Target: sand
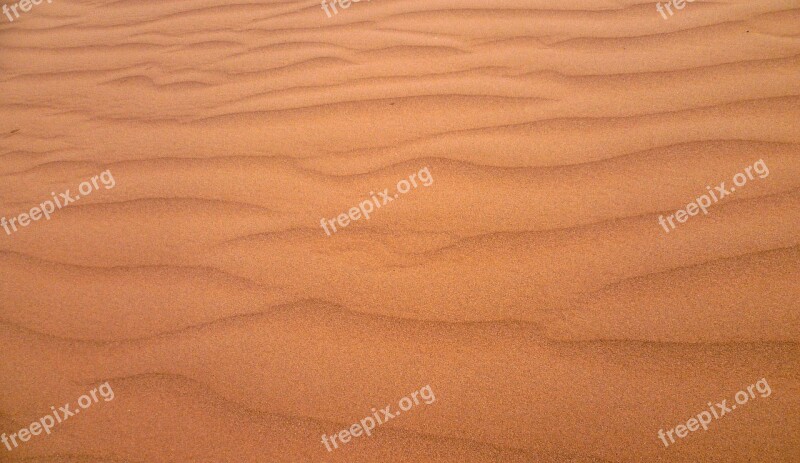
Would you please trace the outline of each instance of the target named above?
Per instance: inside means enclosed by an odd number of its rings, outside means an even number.
[[[68,462],[796,462],[800,453],[800,130],[800,3],[795,0],[694,1],[664,20],[653,3],[625,0],[361,1],[328,17],[318,1],[124,1],[55,0],[34,6],[12,22],[0,15],[0,217],[15,217],[107,171],[115,181],[10,234],[0,228],[0,433],[13,433],[107,381],[115,394],[9,451],[0,443],[0,461],[35,463]],[[322,440],[428,384],[436,397],[328,452]],[[764,378],[772,390],[666,447],[657,434],[681,424]],[[770,169],[672,229],[658,223],[705,193],[760,161]],[[419,185],[393,198],[398,182],[413,174]],[[366,200],[376,204],[368,220],[349,215]],[[418,180],[425,167],[433,181],[426,187]],[[320,221],[332,220],[338,230],[327,234]]]

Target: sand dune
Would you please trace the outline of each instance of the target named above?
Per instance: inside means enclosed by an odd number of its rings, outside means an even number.
[[[13,219],[68,190],[80,199],[12,232],[0,231],[0,432],[8,436],[107,381],[115,395],[9,450],[0,443],[0,461],[21,462],[793,462],[800,456],[800,130],[800,2],[793,0],[694,1],[664,20],[653,3],[603,0],[523,1],[372,0],[353,3],[328,17],[318,1],[224,2],[217,0],[146,2],[54,0],[0,20],[0,215]],[[691,418],[764,378],[772,390],[666,447],[657,435]],[[329,452],[321,441],[429,384],[436,401],[424,402]],[[667,217],[760,161],[769,168],[674,229],[659,224]],[[403,193],[397,183],[426,168],[432,181]],[[99,183],[88,195],[78,186],[103,172],[113,174],[114,185]],[[377,204],[368,220],[349,211],[365,201]],[[319,221],[332,220],[337,231],[326,233]]]

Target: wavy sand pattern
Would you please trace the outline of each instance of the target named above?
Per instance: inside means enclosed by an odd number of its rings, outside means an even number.
[[[0,215],[10,218],[108,169],[116,182],[12,234],[0,233],[0,432],[12,433],[106,380],[116,397],[9,451],[0,445],[0,461],[35,463],[66,462],[796,462],[800,453],[800,78],[800,0],[695,1],[665,21],[650,2],[595,0],[377,0],[354,3],[329,19],[317,1],[136,1],[56,0],[39,4],[12,22],[0,17]],[[773,391],[666,448],[657,435],[764,377]],[[329,453],[320,440],[427,384],[437,401],[418,407]],[[770,176],[756,179],[668,234],[657,221],[761,158]],[[427,166],[434,180],[328,237],[320,224]]]

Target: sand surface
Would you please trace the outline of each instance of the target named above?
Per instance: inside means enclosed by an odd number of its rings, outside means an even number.
[[[800,454],[800,0],[695,1],[664,20],[653,3],[628,0],[377,0],[357,2],[329,17],[315,1],[129,0],[55,0],[36,5],[12,22],[0,17],[0,217],[13,218],[107,170],[115,181],[10,234],[0,229],[0,433],[13,433],[107,381],[115,394],[9,451],[0,443],[0,461],[20,463],[179,462],[572,462],[798,462]],[[656,433],[673,428],[764,377],[772,390],[666,447]],[[429,384],[435,398],[328,452],[322,440]],[[668,232],[658,222],[760,160],[770,170]],[[319,223],[342,215],[388,188],[391,202],[328,235]],[[432,180],[392,199],[397,182],[425,169]]]

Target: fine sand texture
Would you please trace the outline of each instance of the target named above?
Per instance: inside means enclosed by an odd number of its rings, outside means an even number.
[[[0,434],[15,441],[0,445],[0,462],[23,463],[407,463],[649,463],[653,462],[798,463],[800,453],[800,0],[698,0],[677,5],[634,0],[373,0],[323,7],[318,0],[43,0],[38,4],[2,0],[17,9],[0,16],[0,216],[6,225],[0,228]],[[367,417],[376,423],[368,436],[358,424]],[[63,403],[79,412],[63,421]]]

